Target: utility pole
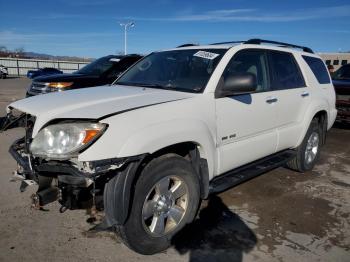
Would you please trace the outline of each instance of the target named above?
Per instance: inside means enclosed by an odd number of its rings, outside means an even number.
[[[134,27],[135,25],[135,23],[133,22],[129,22],[127,23],[120,23],[120,26],[124,28],[124,55],[128,54],[127,53],[127,29],[130,28]]]

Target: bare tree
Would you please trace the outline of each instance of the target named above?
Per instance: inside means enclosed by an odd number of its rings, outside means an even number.
[[[20,48],[17,48],[14,50],[16,57],[20,57],[24,55],[25,49],[22,47],[18,47]]]

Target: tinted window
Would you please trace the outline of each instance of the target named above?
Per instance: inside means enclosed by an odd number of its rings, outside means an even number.
[[[339,65],[339,60],[334,60],[333,63],[333,65]]]
[[[331,60],[326,60],[326,65],[331,65]]]
[[[76,72],[80,74],[95,75],[99,76],[109,70],[114,66],[116,62],[113,61],[114,57],[108,56],[107,57],[103,57],[96,60],[85,66],[81,69]]]
[[[347,64],[347,60],[342,60],[341,63],[341,65],[346,65]]]
[[[270,51],[270,62],[272,66],[273,74],[273,89],[280,90],[296,88],[305,87],[305,82],[300,70],[295,60],[293,55],[291,53],[275,51]]]
[[[303,56],[303,58],[309,66],[316,78],[320,84],[326,84],[330,83],[330,81],[328,73],[326,68],[322,60],[318,58],[307,56]]]
[[[59,70],[52,68],[43,68],[42,71],[47,72],[56,72]]]
[[[120,62],[114,62],[114,66],[107,71],[104,76],[107,78],[116,79],[120,74],[126,70],[133,64],[141,58],[142,57],[128,57],[121,59]]]
[[[333,78],[337,80],[344,79],[350,79],[350,65],[346,65],[344,66],[343,66],[334,73],[334,77]]]
[[[249,73],[255,75],[257,82],[257,91],[265,91],[269,89],[268,73],[267,66],[267,59],[266,52],[262,50],[247,49],[238,52],[231,60],[227,66],[223,74],[223,80],[226,81],[230,77],[237,75],[241,75],[243,73]]]

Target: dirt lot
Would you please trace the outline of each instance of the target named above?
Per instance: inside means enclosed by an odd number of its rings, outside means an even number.
[[[0,134],[0,257],[0,261],[218,261],[350,261],[350,129],[343,126],[338,126],[329,132],[327,144],[323,149],[322,156],[314,171],[302,174],[281,168],[275,170],[210,199],[204,202],[197,220],[181,232],[174,241],[172,248],[163,253],[153,256],[143,256],[136,254],[123,245],[112,232],[94,233],[86,232],[91,226],[86,223],[87,215],[82,211],[68,211],[63,214],[58,213],[58,204],[49,205],[49,212],[31,210],[29,196],[36,191],[34,187],[20,194],[18,183],[10,182],[11,173],[17,166],[7,152],[10,143],[21,134],[21,130],[13,130]],[[14,79],[0,80],[0,116],[5,113],[4,108],[10,101],[22,98],[29,83],[28,79]]]

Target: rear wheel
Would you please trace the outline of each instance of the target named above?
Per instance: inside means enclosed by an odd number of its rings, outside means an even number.
[[[198,208],[200,199],[199,195],[199,182],[190,163],[182,157],[173,154],[162,156],[152,161],[145,167],[136,183],[133,201],[130,214],[125,224],[121,226],[117,226],[117,231],[123,240],[125,244],[135,251],[142,254],[153,254],[161,251],[169,247],[172,237],[188,223],[194,219]]]
[[[305,136],[300,146],[296,150],[296,156],[291,160],[287,164],[288,167],[299,172],[303,172],[311,170],[314,166],[316,162],[319,157],[322,138],[322,129],[317,118],[313,119]]]

